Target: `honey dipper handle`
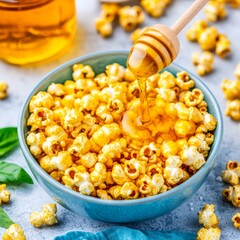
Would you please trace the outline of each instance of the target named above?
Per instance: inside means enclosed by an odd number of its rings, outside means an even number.
[[[177,34],[189,23],[192,19],[204,6],[209,0],[195,0],[194,2],[184,13],[171,27],[171,30]]]

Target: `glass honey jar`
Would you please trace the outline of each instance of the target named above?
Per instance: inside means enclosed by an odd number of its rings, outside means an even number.
[[[0,59],[4,60],[10,63],[20,65],[38,62],[47,59],[65,49],[71,44],[76,32],[76,23],[75,0],[0,0]]]

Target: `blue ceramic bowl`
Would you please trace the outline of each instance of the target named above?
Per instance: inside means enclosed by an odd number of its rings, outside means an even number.
[[[190,74],[191,78],[195,81],[195,86],[203,91],[205,99],[208,104],[209,112],[214,115],[218,122],[217,127],[214,132],[215,140],[211,147],[207,162],[196,174],[186,181],[178,186],[168,191],[151,197],[133,200],[104,200],[80,194],[64,186],[49,176],[39,165],[30,152],[26,143],[26,138],[28,130],[26,123],[29,116],[28,105],[32,96],[42,90],[46,90],[51,83],[62,83],[67,79],[72,79],[72,65],[76,63],[90,64],[96,73],[100,73],[105,71],[105,66],[114,63],[118,63],[122,65],[126,64],[128,52],[106,52],[102,53],[97,53],[77,58],[62,65],[48,74],[33,90],[27,98],[21,110],[18,125],[18,134],[22,151],[29,167],[40,185],[53,199],[66,208],[82,216],[87,216],[96,220],[111,222],[131,222],[147,220],[158,217],[169,212],[178,207],[192,196],[201,186],[211,170],[215,162],[217,153],[219,149],[222,138],[223,130],[223,125],[221,113],[219,107],[215,98],[208,88],[195,76]],[[172,63],[167,69],[174,74],[185,69]]]

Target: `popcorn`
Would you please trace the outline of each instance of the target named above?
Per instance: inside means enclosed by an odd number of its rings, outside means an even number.
[[[232,220],[234,227],[240,229],[240,214],[238,211],[237,214],[236,212],[232,218]]]
[[[0,100],[6,98],[8,94],[7,92],[8,88],[8,86],[6,82],[2,81],[1,83],[0,81]]]
[[[217,43],[216,44],[216,50],[215,50],[217,55],[221,58],[226,58],[229,54],[230,56],[231,50],[231,43],[230,41],[225,34],[219,34]]]
[[[197,232],[197,236],[196,240],[220,240],[221,232],[222,231],[218,228],[213,228],[205,229],[207,228],[202,228]]]
[[[240,185],[237,185],[233,186],[229,186],[229,188],[222,191],[222,195],[227,199],[225,200],[231,201],[234,206],[239,207],[240,207]]]
[[[201,212],[198,212],[199,222],[201,224],[203,224],[204,228],[208,229],[213,228],[219,227],[218,226],[218,219],[214,212],[215,205],[214,207],[213,203],[212,205],[206,204],[203,208]]]
[[[144,14],[141,7],[137,6],[125,6],[121,8],[118,13],[119,15],[119,22],[123,29],[127,31],[131,31],[144,21]]]
[[[165,11],[166,7],[170,4],[171,0],[155,0],[151,1],[147,0],[141,0],[140,3],[146,12],[151,16],[157,18],[161,16],[162,16]]]
[[[197,22],[187,31],[186,36],[189,41],[197,41],[201,49],[204,51],[206,62],[208,66],[212,64],[213,62],[213,58],[211,54],[206,52],[209,51],[214,51],[214,49],[216,53],[220,58],[224,58],[228,56],[231,52],[231,43],[227,36],[224,34],[219,33],[217,29],[215,27],[209,26],[208,25],[204,20],[201,20]],[[223,15],[217,15],[218,13],[214,11],[215,12],[210,14],[209,8],[211,8],[211,12],[213,9],[212,5],[216,6],[225,3],[214,1],[210,1],[208,6],[211,6],[206,9],[208,11],[209,17],[212,21],[216,20],[218,16],[225,16],[223,11]],[[198,58],[202,56],[198,53],[194,53],[192,57],[193,62],[196,66],[197,62],[199,62]],[[209,67],[207,70],[203,70],[201,65],[201,67],[199,67],[198,72],[201,76],[211,71]]]
[[[239,184],[240,170],[240,164],[238,162],[234,161],[228,161],[228,162],[226,166],[226,171],[225,169],[222,173],[222,177],[223,181],[224,181],[231,184],[232,185],[237,185]]]
[[[42,207],[42,212],[35,211],[31,213],[30,218],[30,223],[35,227],[39,228],[45,225],[49,225],[47,226],[53,225],[58,222],[57,219],[56,212],[57,214],[57,208],[56,204],[44,204]]]
[[[115,199],[120,200],[141,198],[155,195],[166,191],[185,181],[197,171],[204,164],[214,138],[212,131],[216,128],[217,123],[213,115],[207,112],[208,106],[200,89],[194,88],[194,82],[187,72],[179,72],[176,77],[171,73],[165,71],[150,77],[147,83],[147,89],[151,122],[143,124],[140,118],[141,106],[139,99],[140,92],[137,80],[129,70],[118,64],[111,64],[106,67],[106,72],[96,75],[91,66],[79,63],[73,66],[73,80],[67,80],[64,84],[57,83],[49,86],[47,92],[43,92],[36,95],[32,102],[34,109],[28,120],[29,132],[26,139],[31,152],[42,168],[54,179],[67,187],[79,193],[107,200]],[[39,214],[34,212],[36,220],[35,225],[45,224]],[[106,9],[111,12],[104,17],[111,19],[116,9]],[[40,95],[46,100],[41,104]]]
[[[227,106],[226,113],[225,111],[226,116],[230,116],[233,120],[238,121],[240,120],[240,99],[234,99],[236,100],[229,101],[227,102]]]
[[[17,224],[12,224],[6,231],[3,235],[2,238],[2,240],[16,240],[14,239],[21,240],[26,240],[26,235],[25,237],[24,232],[22,228]]]
[[[211,72],[212,72],[213,68],[214,58],[212,53],[207,51],[205,51],[201,54],[198,52],[194,52],[192,55],[192,61],[195,66],[196,64],[197,72],[200,76],[203,76]]]
[[[8,203],[10,200],[11,193],[6,189],[6,184],[0,184],[0,205],[3,203]]]
[[[213,1],[209,1],[204,11],[206,16],[208,20],[214,22],[223,19],[227,16],[227,12],[226,10],[225,3],[221,1],[217,1],[211,0]]]

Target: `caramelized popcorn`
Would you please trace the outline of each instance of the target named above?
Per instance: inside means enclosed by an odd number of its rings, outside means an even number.
[[[240,80],[231,80],[223,79],[221,87],[223,91],[224,95],[227,100],[234,100],[240,98]]]
[[[227,16],[227,12],[226,10],[225,3],[222,1],[210,0],[212,1],[209,1],[204,11],[206,16],[208,20],[214,22],[223,19]]]
[[[44,204],[42,207],[42,212],[39,212],[35,211],[31,213],[30,218],[30,222],[33,226],[38,228],[43,226],[46,225],[53,225],[58,222],[57,219],[56,212],[57,214],[57,208],[56,204]]]
[[[232,220],[234,227],[240,229],[240,214],[238,211],[237,214],[236,212],[232,218]]]
[[[217,55],[222,58],[224,58],[228,56],[231,52],[231,43],[230,41],[225,34],[219,34],[217,43],[216,44],[216,50],[215,50]]]
[[[197,232],[197,236],[196,240],[220,240],[221,232],[222,231],[218,228],[213,228],[205,229],[207,228],[202,228]]]
[[[226,166],[226,171],[225,169],[222,173],[222,177],[223,181],[224,181],[232,185],[237,185],[239,184],[240,170],[240,164],[236,161],[228,161],[228,162]]]
[[[108,19],[103,18],[99,18],[95,20],[95,25],[96,29],[102,37],[106,38],[107,37],[111,36],[113,31],[113,28],[112,23],[107,20]]]
[[[195,42],[193,41],[197,41],[198,37],[202,32],[202,31],[208,27],[208,25],[206,21],[204,20],[199,20],[188,30],[187,30],[186,34],[186,38],[190,41]]]
[[[22,228],[17,224],[12,224],[6,231],[3,235],[2,238],[2,240],[26,240],[26,235],[25,237],[24,232]]]
[[[213,203],[212,205],[206,204],[203,208],[201,212],[198,212],[199,223],[202,224],[203,224],[204,228],[208,229],[210,228],[214,228],[218,227],[218,219],[214,212],[215,205],[214,207]]]
[[[7,94],[8,86],[6,82],[2,81],[1,83],[0,81],[0,100],[6,98],[7,96]]]
[[[222,191],[222,195],[227,199],[225,200],[231,201],[234,206],[239,207],[240,207],[240,185],[237,185],[233,186],[229,186],[229,188]]]
[[[119,22],[123,29],[127,31],[131,31],[138,26],[138,25],[143,23],[144,19],[144,14],[141,7],[137,6],[125,6],[121,8],[118,13],[119,13]]]
[[[137,80],[129,70],[116,63],[106,66],[106,72],[96,74],[90,65],[77,64],[73,66],[73,80],[67,80],[64,84],[54,83],[49,86],[47,92],[41,92],[35,95],[30,103],[33,109],[28,120],[29,131],[26,140],[31,152],[42,168],[54,179],[69,188],[79,193],[107,200],[114,200],[133,199],[152,196],[166,191],[187,180],[205,164],[214,136],[212,132],[216,128],[217,122],[213,115],[207,112],[208,106],[200,89],[194,87],[194,82],[186,71],[175,74],[165,71],[150,77],[147,83],[147,89],[149,105],[149,114],[151,121],[146,124],[142,122],[140,117],[141,105],[139,98],[140,91]],[[31,217],[34,225],[39,227],[45,224],[42,214],[34,212]],[[105,18],[113,19],[117,7],[113,9],[107,9]],[[138,9],[127,8],[130,12]]]
[[[170,4],[171,0],[151,0],[153,1],[145,0],[141,0],[140,3],[146,12],[151,16],[157,18],[163,15],[164,12],[167,6]]]
[[[194,65],[195,65],[197,69],[197,73],[201,76],[203,76],[211,72],[212,72],[213,69],[214,57],[212,53],[207,51],[204,51],[202,54],[198,52],[194,52],[192,55],[192,61]]]
[[[229,101],[227,102],[227,106],[226,113],[225,111],[226,116],[230,116],[233,120],[238,121],[240,120],[240,99],[234,99],[236,100]]]
[[[0,205],[3,203],[8,203],[10,200],[11,193],[6,189],[6,184],[1,184],[0,187]]]
[[[186,36],[189,41],[197,41],[200,47],[203,51],[214,51],[214,49],[216,53],[219,57],[224,58],[228,56],[231,52],[231,43],[230,41],[225,34],[223,34],[219,33],[217,29],[215,27],[209,26],[207,24],[204,20],[200,20],[197,22],[187,31]],[[196,65],[198,61],[198,57],[202,55],[198,54],[194,54],[192,58],[193,58],[193,63]],[[209,53],[207,58],[211,58]],[[212,1],[209,3],[213,2],[215,3],[218,1]]]

